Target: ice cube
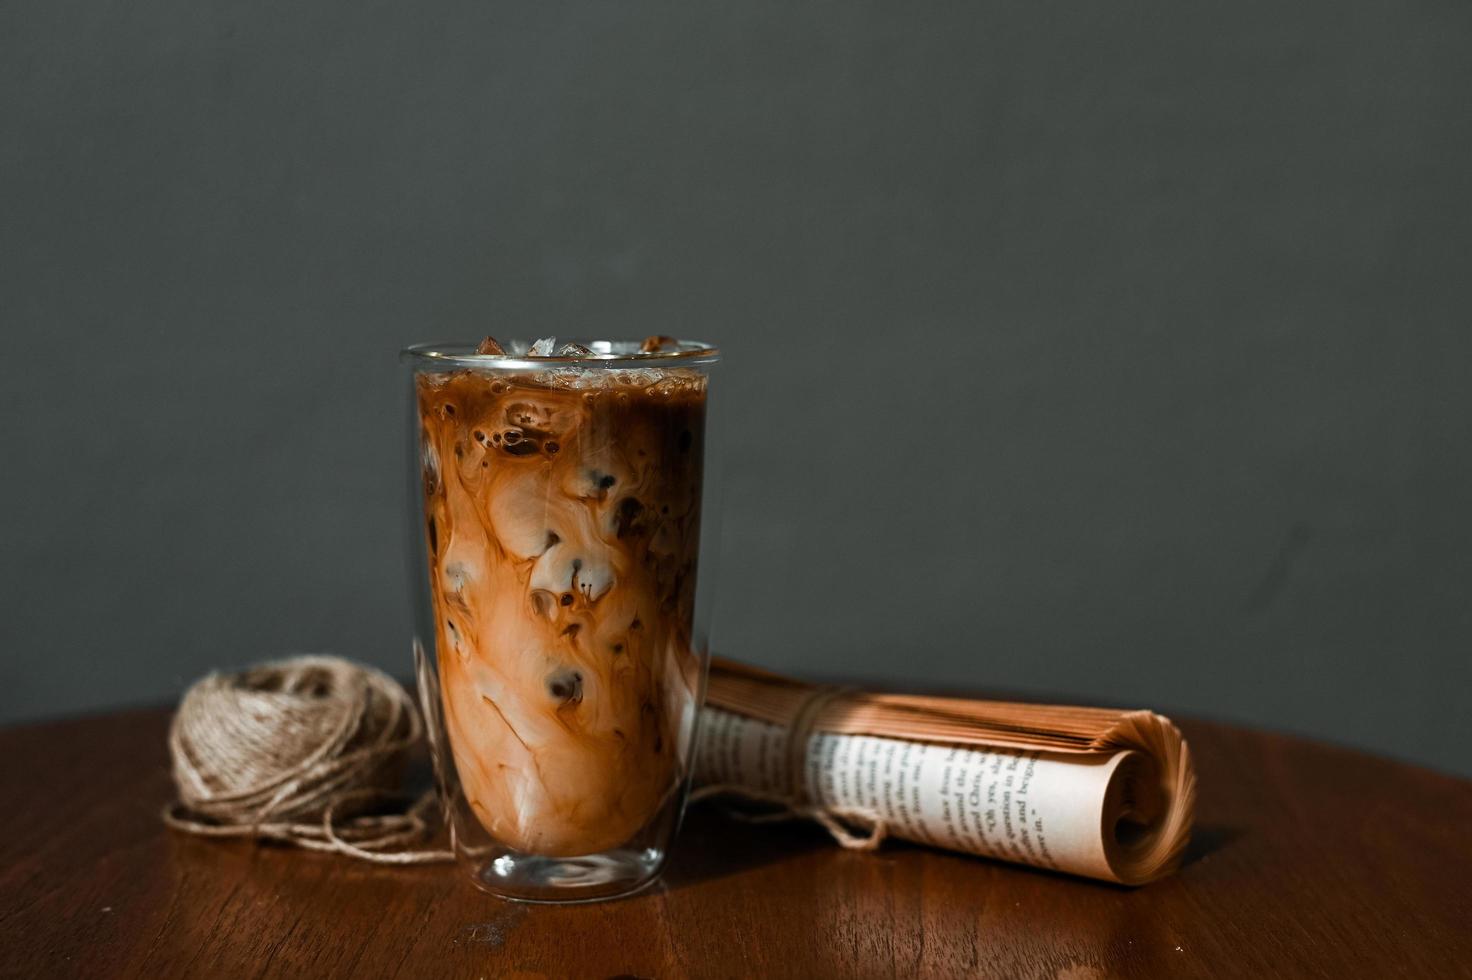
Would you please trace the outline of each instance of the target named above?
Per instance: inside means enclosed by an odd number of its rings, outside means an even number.
[[[558,350],[558,356],[569,357],[584,357],[591,356],[593,352],[588,348],[576,343],[568,343]]]
[[[550,386],[567,389],[581,388],[586,386],[590,375],[595,374],[575,366],[561,366],[553,370],[540,373],[539,379]]]
[[[528,357],[542,357],[551,356],[555,348],[555,337],[547,337],[536,340],[531,346],[527,353]]]
[[[661,378],[655,383],[648,386],[647,391],[652,395],[660,397],[672,397],[690,388],[689,379],[670,376]]]
[[[656,353],[668,348],[675,348],[678,342],[675,338],[662,335],[654,335],[646,338],[642,343],[640,349],[640,353]]]
[[[483,355],[504,356],[506,352],[501,345],[493,336],[487,335],[480,343],[477,347],[475,353],[479,355]]]
[[[647,387],[656,383],[664,376],[660,371],[647,369],[635,369],[614,373],[614,379],[622,384],[637,387]]]
[[[548,499],[549,483],[546,472],[529,468],[508,480],[500,493],[493,496],[488,510],[495,539],[504,550],[519,560],[541,556],[559,541],[560,537],[548,527],[549,519]]]

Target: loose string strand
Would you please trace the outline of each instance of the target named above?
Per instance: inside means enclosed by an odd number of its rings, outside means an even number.
[[[748,823],[760,824],[806,819],[820,824],[840,846],[848,850],[871,851],[878,849],[888,836],[888,823],[876,812],[868,808],[836,807],[822,804],[810,798],[806,777],[807,746],[819,716],[830,703],[849,694],[848,688],[820,687],[811,690],[796,704],[786,725],[786,738],[783,755],[787,765],[787,793],[772,793],[757,791],[739,784],[728,783],[703,786],[693,791],[689,798],[692,803],[720,796],[777,808],[766,813],[727,807],[728,815]]]

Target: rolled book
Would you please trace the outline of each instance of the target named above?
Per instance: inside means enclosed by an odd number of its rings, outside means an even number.
[[[919,843],[1127,885],[1145,885],[1178,867],[1193,821],[1196,779],[1186,741],[1171,721],[1155,712],[863,692],[820,687],[717,658],[711,667],[695,777],[710,790],[780,803],[791,811],[820,819],[845,841],[844,828],[862,827],[870,844],[887,834]]]

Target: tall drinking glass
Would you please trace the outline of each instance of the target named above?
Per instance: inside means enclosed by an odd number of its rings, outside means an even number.
[[[515,900],[563,901],[605,898],[637,889],[657,877],[681,817],[707,670],[711,561],[700,566],[702,534],[711,539],[715,482],[706,469],[709,380],[720,353],[710,345],[687,341],[647,343],[579,340],[560,357],[481,355],[471,343],[410,346],[401,356],[411,375],[415,655],[421,699],[454,848],[481,888]]]

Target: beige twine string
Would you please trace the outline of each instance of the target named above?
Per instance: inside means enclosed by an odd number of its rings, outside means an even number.
[[[212,673],[189,688],[174,718],[169,739],[178,798],[162,812],[169,827],[204,836],[268,839],[385,864],[414,864],[454,860],[453,851],[397,849],[423,841],[433,833],[426,816],[436,807],[433,793],[426,793],[400,812],[364,812],[401,796],[397,791],[406,750],[422,738],[423,726],[406,692],[387,674],[337,657],[309,655],[267,663],[236,674]]]
[[[788,727],[784,753],[787,763],[788,792],[770,793],[753,790],[740,784],[714,784],[701,787],[691,792],[690,801],[695,802],[718,796],[733,797],[746,802],[773,805],[775,810],[765,813],[728,809],[729,815],[746,822],[761,824],[800,819],[811,820],[821,825],[840,846],[848,850],[873,851],[880,847],[888,835],[888,823],[876,812],[866,808],[836,807],[819,804],[809,799],[806,776],[807,745],[821,710],[832,701],[845,695],[846,689],[822,686],[810,692],[798,706]],[[855,834],[853,827],[864,832]]]

